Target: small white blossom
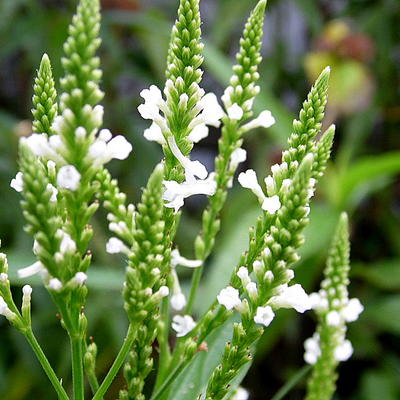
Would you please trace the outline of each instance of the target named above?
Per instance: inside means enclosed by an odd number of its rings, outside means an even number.
[[[105,135],[98,137],[95,141],[90,147],[88,153],[89,158],[93,161],[94,166],[99,167],[99,166],[107,163],[113,159],[117,159],[122,160],[126,159],[132,150],[132,145],[128,142],[124,136],[118,135],[113,138],[109,139],[109,136],[105,137]]]
[[[244,113],[242,108],[236,103],[227,108],[228,117],[233,120],[238,120],[242,119]]]
[[[338,311],[332,310],[326,316],[326,321],[329,326],[339,326],[341,322],[341,318],[339,313]]]
[[[169,203],[164,204],[165,207],[174,208],[176,214],[184,203],[184,199],[197,194],[202,194],[210,196],[214,195],[216,190],[217,185],[212,172],[207,179],[203,180],[184,181],[184,182],[180,184],[175,181],[162,181],[166,189],[163,194],[163,199]]]
[[[208,136],[209,134],[209,128],[204,124],[197,124],[192,130],[188,136],[188,139],[194,143],[197,143]]]
[[[264,202],[265,198],[264,192],[258,182],[257,177],[257,176],[254,170],[250,169],[245,172],[240,173],[238,177],[238,180],[242,187],[250,189],[259,199],[262,202]]]
[[[235,393],[231,399],[232,400],[248,400],[249,398],[249,392],[245,389],[241,387],[238,387],[235,392]]]
[[[204,165],[197,161],[191,161],[188,157],[184,156],[177,145],[175,138],[172,136],[168,137],[168,142],[170,149],[173,154],[184,168],[186,177],[197,177],[201,179],[205,179],[207,177],[208,173]]]
[[[353,348],[351,342],[348,340],[344,340],[340,345],[336,347],[334,352],[334,356],[337,361],[346,361],[350,358],[353,353]]]
[[[220,125],[220,119],[225,115],[223,110],[219,104],[216,95],[213,93],[207,93],[198,103],[198,105],[202,110],[201,114],[194,119],[207,124],[205,125],[210,125],[218,128]]]
[[[172,308],[177,311],[181,311],[186,305],[187,304],[185,295],[181,292],[172,295],[170,301]]]
[[[316,363],[320,355],[321,355],[320,342],[319,334],[318,333],[314,333],[312,337],[307,339],[304,343],[305,352],[304,355],[304,359],[307,363],[312,365]]]
[[[172,267],[179,265],[191,268],[196,268],[200,267],[203,263],[203,261],[201,260],[190,260],[180,255],[179,251],[178,249],[174,249],[171,253],[171,263]]]
[[[78,140],[80,139],[84,139],[85,138],[87,133],[85,128],[81,126],[79,126],[75,131],[75,135]]]
[[[19,278],[26,278],[32,276],[45,270],[45,268],[41,262],[39,261],[36,262],[29,266],[18,270],[18,274]]]
[[[82,272],[77,272],[73,278],[73,281],[77,283],[78,285],[82,285],[86,282],[88,277],[86,273]]]
[[[119,239],[115,237],[111,237],[108,241],[106,245],[106,249],[107,253],[112,254],[125,253],[125,254],[129,253],[129,248]]]
[[[17,191],[18,192],[22,192],[23,188],[23,174],[22,172],[18,172],[15,177],[11,180],[10,187]]]
[[[64,231],[60,229],[58,229],[56,233],[57,236],[61,239],[60,246],[60,250],[61,254],[71,254],[75,252],[76,250],[76,244],[69,234]]]
[[[248,269],[246,267],[242,266],[238,269],[238,271],[236,275],[241,279],[243,286],[245,286],[249,283],[251,282],[249,275]]]
[[[257,310],[255,317],[254,315],[254,320],[256,323],[264,325],[266,327],[270,325],[275,316],[275,314],[270,306],[266,306],[264,307],[258,307]]]
[[[245,161],[246,161],[247,155],[247,151],[241,148],[236,148],[232,153],[230,159],[229,168],[231,171],[236,169],[239,164]]]
[[[342,311],[342,315],[347,322],[351,322],[356,321],[361,313],[363,312],[364,308],[359,299],[355,298],[349,300],[347,304]]]
[[[48,287],[52,290],[57,292],[61,290],[62,288],[62,283],[59,279],[55,278],[51,278],[48,284]]]
[[[254,282],[250,282],[245,286],[246,290],[250,296],[250,297],[254,297],[257,296],[258,292],[257,288],[257,284]]]
[[[217,297],[218,303],[226,307],[227,310],[230,310],[241,305],[241,301],[239,295],[239,291],[231,286],[228,286],[220,291],[219,295]]]
[[[153,122],[151,126],[144,131],[144,137],[149,141],[154,141],[160,144],[161,145],[166,145],[167,143],[162,133],[161,128],[157,124]]]
[[[15,318],[16,317],[15,313],[12,312],[5,301],[4,300],[2,296],[0,296],[0,315],[2,315],[11,320]]]
[[[3,272],[4,273],[0,273],[0,282],[4,283],[7,282],[8,278],[8,274]]]
[[[309,295],[309,299],[311,303],[311,308],[318,311],[320,310],[324,310],[328,309],[329,305],[329,304],[328,300],[324,297],[319,294],[321,293],[312,293]]]
[[[50,202],[56,202],[57,200],[58,191],[56,187],[49,183],[46,187],[47,191],[51,192]]]
[[[181,315],[177,315],[173,317],[172,327],[177,333],[177,337],[181,337],[185,336],[191,331],[192,331],[196,324],[193,319],[190,315],[186,315],[182,316]]]
[[[260,127],[267,128],[268,128],[276,123],[275,119],[272,115],[270,111],[266,110],[261,112],[259,116],[246,124],[241,128],[246,131]]]
[[[262,209],[266,211],[270,214],[272,215],[276,213],[280,208],[281,207],[281,203],[278,195],[275,195],[271,197],[266,197],[262,204]]]
[[[65,188],[73,191],[77,190],[78,187],[80,183],[81,175],[76,168],[72,165],[67,165],[60,168],[57,175],[57,183],[58,187],[63,188]]]
[[[272,297],[269,302],[272,305],[277,308],[293,308],[297,311],[301,313],[311,309],[311,303],[309,297],[300,284],[296,284],[291,286],[284,288],[281,294],[277,296]]]

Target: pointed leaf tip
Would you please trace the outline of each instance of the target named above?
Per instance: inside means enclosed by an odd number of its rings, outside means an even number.
[[[254,11],[256,12],[254,13],[264,13],[266,8],[267,2],[267,0],[260,0],[256,6]]]

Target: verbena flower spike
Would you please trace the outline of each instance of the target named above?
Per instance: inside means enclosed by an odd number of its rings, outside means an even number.
[[[60,399],[85,400],[90,385],[92,400],[103,400],[121,368],[126,383],[119,390],[118,400],[144,400],[151,391],[150,400],[174,399],[174,386],[185,368],[193,366],[198,353],[206,350],[219,360],[201,388],[187,399],[221,400],[225,398],[243,400],[250,395],[245,389],[235,386],[243,366],[252,360],[256,342],[270,325],[281,308],[292,308],[301,314],[313,308],[318,316],[317,334],[306,341],[305,360],[314,366],[308,386],[308,399],[329,399],[334,389],[337,363],[351,356],[351,345],[345,339],[346,323],[356,319],[363,306],[355,299],[347,300],[348,257],[347,218],[342,216],[328,262],[325,279],[319,292],[309,295],[295,280],[294,266],[299,259],[298,251],[304,241],[304,229],[307,225],[311,199],[329,161],[335,130],[334,124],[320,135],[326,102],[330,68],[326,68],[316,81],[303,105],[279,164],[275,164],[262,180],[253,169],[241,172],[235,180],[235,172],[248,155],[242,147],[247,132],[256,128],[268,128],[276,122],[270,111],[266,110],[254,117],[253,104],[258,92],[260,53],[266,1],[260,0],[246,22],[229,85],[220,99],[201,88],[203,62],[199,0],[181,0],[168,51],[165,83],[161,89],[153,85],[139,93],[143,101],[137,112],[150,123],[143,135],[162,147],[164,157],[154,168],[137,205],[130,203],[106,167],[110,160],[125,160],[132,151],[132,146],[123,135],[114,135],[103,126],[102,92],[99,85],[102,74],[98,57],[100,18],[99,0],[80,0],[68,32],[62,63],[65,74],[60,83],[61,89],[57,95],[49,57],[45,54],[42,58],[33,89],[33,134],[20,140],[19,149],[20,170],[9,185],[23,196],[21,203],[28,233],[32,236],[35,262],[18,270],[20,280],[38,274],[58,310],[62,326],[70,337],[73,389],[72,394],[67,393],[33,334],[30,311],[32,288],[26,284],[22,290],[22,305],[19,309],[12,298],[6,254],[0,253],[0,313],[27,339]],[[86,340],[91,329],[84,312],[88,290],[86,283],[91,262],[90,242],[94,234],[91,219],[100,206],[106,211],[109,234],[103,248],[110,255],[122,254],[126,264],[126,279],[121,289],[128,323],[126,336],[114,361],[100,382],[96,374],[97,344]],[[213,249],[221,225],[220,216],[229,190],[235,183],[253,192],[259,205],[259,218],[250,229],[247,249],[233,266],[229,282],[222,282],[219,292],[204,315],[194,315],[193,309],[204,266]],[[207,196],[208,204],[202,215],[202,227],[193,244],[194,260],[181,254],[174,239],[187,198],[198,194]],[[191,155],[193,146],[208,135],[210,126],[221,130],[214,171],[210,171]],[[236,321],[224,349],[219,349],[208,339],[235,314]],[[178,275],[181,267],[194,271],[188,297]],[[154,379],[148,377],[155,370]]]
[[[316,333],[304,343],[305,350],[304,358],[307,363],[313,365],[312,374],[308,381],[306,400],[327,400],[331,399],[335,390],[335,385],[337,377],[336,369],[339,362],[345,361],[352,356],[353,348],[350,341],[345,338],[346,332],[346,323],[355,321],[363,310],[363,306],[357,298],[348,299],[349,271],[349,255],[350,251],[347,214],[342,213],[330,251],[320,291],[310,295],[312,306],[318,317],[318,325]]]

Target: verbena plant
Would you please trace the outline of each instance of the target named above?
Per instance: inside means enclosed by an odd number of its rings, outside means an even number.
[[[313,86],[293,127],[288,149],[282,153],[282,162],[272,166],[263,190],[252,169],[239,173],[238,182],[255,194],[260,204],[260,216],[249,232],[248,248],[233,267],[230,280],[204,314],[194,318],[192,312],[206,259],[211,254],[220,225],[220,214],[240,163],[246,160],[246,152],[242,147],[244,134],[256,128],[267,128],[276,122],[268,110],[253,118],[253,102],[258,92],[258,68],[266,0],[260,0],[246,23],[229,86],[220,100],[200,87],[202,58],[199,0],[181,0],[168,51],[165,87],[161,90],[154,85],[140,93],[145,102],[137,108],[143,118],[153,122],[143,136],[162,145],[164,157],[151,174],[139,204],[130,204],[105,166],[112,159],[126,159],[133,148],[123,136],[114,136],[102,126],[103,116],[100,61],[95,55],[99,45],[100,10],[98,0],[81,0],[69,29],[62,62],[66,74],[60,79],[61,95],[57,95],[48,56],[44,54],[35,80],[33,102],[33,134],[20,140],[19,155],[20,171],[10,185],[21,194],[27,232],[33,236],[36,262],[18,271],[21,279],[38,273],[59,312],[61,324],[70,338],[73,382],[73,393],[71,397],[48,361],[32,330],[30,311],[32,288],[24,285],[21,310],[16,306],[11,293],[6,255],[0,257],[0,313],[22,333],[31,346],[60,399],[87,399],[86,380],[90,386],[93,400],[103,399],[122,365],[127,385],[119,391],[119,400],[144,399],[145,379],[156,368],[151,400],[173,399],[184,374],[193,367],[200,353],[215,353],[219,360],[196,393],[189,391],[179,398],[215,400],[226,398],[247,399],[247,392],[237,386],[253,356],[255,345],[280,308],[293,308],[301,313],[314,308],[318,318],[317,333],[305,342],[305,361],[314,366],[307,387],[307,399],[330,399],[335,389],[337,363],[351,357],[352,345],[345,337],[346,323],[356,320],[363,307],[357,299],[347,299],[349,252],[347,217],[342,214],[329,256],[325,276],[319,292],[308,296],[300,284],[292,284],[294,273],[291,267],[300,259],[297,251],[304,241],[303,232],[308,222],[309,202],[329,160],[335,129],[333,125],[319,136],[327,95],[329,68],[324,70]],[[100,383],[96,374],[97,344],[88,341],[88,323],[84,311],[88,290],[86,283],[91,257],[89,246],[94,231],[89,221],[100,206],[107,211],[108,226],[113,235],[105,245],[108,253],[124,253],[127,264],[123,295],[129,326],[124,342],[109,371]],[[208,195],[209,203],[202,217],[202,229],[194,241],[195,261],[183,257],[173,243],[185,199],[196,194]],[[221,127],[214,172],[210,173],[199,161],[189,159],[193,145],[208,135],[208,126]],[[188,299],[182,292],[176,270],[178,266],[193,268],[193,276]],[[223,325],[232,332],[222,352],[209,340]],[[158,357],[154,363],[153,346],[157,340]]]

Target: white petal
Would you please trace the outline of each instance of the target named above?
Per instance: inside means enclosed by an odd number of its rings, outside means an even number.
[[[188,136],[188,139],[193,142],[196,143],[197,143],[208,136],[209,132],[209,128],[204,124],[200,124],[196,126],[195,126]]]
[[[177,315],[173,317],[172,327],[177,333],[177,337],[182,337],[186,335],[191,331],[192,331],[196,324],[191,316],[187,315],[181,316],[182,315]]]
[[[22,192],[23,188],[23,174],[22,172],[18,172],[15,177],[11,180],[10,187],[17,191],[18,192]]]
[[[26,278],[34,275],[38,273],[39,273],[45,269],[43,265],[40,261],[38,261],[29,266],[18,270],[18,274],[19,278]]]
[[[236,103],[235,103],[227,109],[228,117],[233,120],[240,120],[243,116],[244,113],[242,108]]]
[[[230,286],[228,286],[220,291],[219,295],[217,297],[218,303],[226,307],[227,310],[230,310],[240,305],[241,303],[238,290]]]
[[[270,325],[275,316],[275,314],[270,306],[266,306],[264,307],[258,307],[257,310],[254,320],[256,323],[264,325],[266,327]]]
[[[281,203],[279,197],[280,196],[275,195],[274,196],[265,198],[262,205],[262,209],[266,211],[270,214],[272,215],[276,213],[280,208],[281,207]]]
[[[269,302],[272,305],[277,308],[293,308],[297,311],[301,313],[311,309],[311,303],[309,297],[300,284],[296,284],[289,287],[284,288],[281,294],[277,296],[272,297]]]
[[[352,298],[354,299],[350,299],[348,303],[342,311],[342,314],[344,318],[347,322],[351,322],[356,321],[361,313],[364,309],[363,305],[361,303],[358,298]]]
[[[151,141],[155,141],[161,145],[166,145],[166,141],[162,133],[161,128],[157,124],[153,122],[151,126],[144,131],[144,136],[147,140]]]
[[[350,358],[353,353],[353,348],[351,342],[348,340],[344,340],[344,342],[337,347],[336,348],[334,352],[334,356],[337,361],[346,361]]]
[[[172,308],[177,311],[181,311],[186,305],[186,298],[184,294],[182,293],[179,293],[172,295],[170,301]]]
[[[126,159],[132,150],[132,145],[128,142],[124,136],[120,135],[118,135],[108,142],[107,147],[107,153],[109,158],[112,158],[122,160]]]
[[[78,188],[80,181],[81,175],[73,165],[68,165],[60,168],[57,175],[57,183],[58,187],[63,188],[65,188],[74,191]]]

